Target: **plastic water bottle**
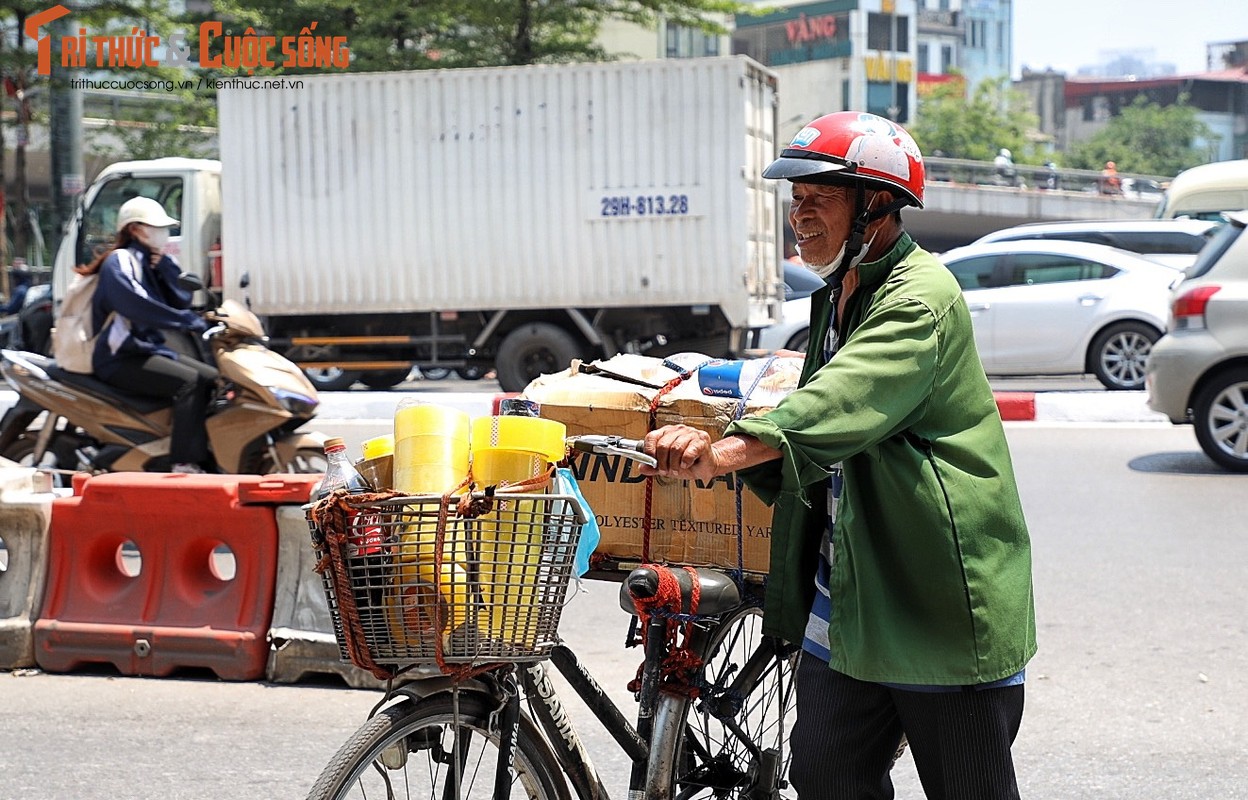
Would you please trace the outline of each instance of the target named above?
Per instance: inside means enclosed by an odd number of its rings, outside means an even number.
[[[378,515],[353,512],[349,521],[348,542],[350,546],[349,555],[354,563],[351,567],[355,598],[361,621],[367,629],[384,619],[384,601],[387,561],[384,550],[385,532]],[[314,499],[318,500],[341,488],[351,494],[367,493],[374,490],[350,461],[343,438],[334,437],[326,440],[324,449],[328,464],[325,477],[314,493]],[[358,579],[361,574],[366,578],[363,582]]]

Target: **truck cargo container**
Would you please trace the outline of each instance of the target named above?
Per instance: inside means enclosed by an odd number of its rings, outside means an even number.
[[[779,212],[775,185],[760,176],[776,151],[776,76],[746,57],[286,77],[283,89],[221,88],[218,95],[220,161],[168,159],[112,165],[94,181],[57,257],[58,280],[110,239],[117,206],[135,193],[155,197],[182,223],[178,238],[183,265],[232,298],[247,301],[264,322],[273,347],[302,366],[322,389],[344,388],[359,380],[378,389],[400,382],[412,367],[496,370],[503,390],[518,391],[533,377],[565,368],[572,358],[598,358],[621,352],[740,354],[748,332],[775,319],[782,295]]]

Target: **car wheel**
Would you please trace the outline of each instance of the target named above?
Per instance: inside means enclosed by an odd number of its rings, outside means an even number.
[[[349,389],[361,376],[359,372],[346,370],[336,367],[328,367],[326,368],[305,368],[304,372],[308,379],[318,391],[337,391]]]
[[[482,379],[489,370],[487,368],[479,366],[467,366],[469,367],[457,368],[454,371],[456,376],[463,380],[473,381]]]
[[[424,379],[431,380],[443,380],[451,374],[451,370],[446,368],[436,367],[420,368],[420,372]]]
[[[1196,396],[1193,405],[1193,421],[1198,442],[1205,453],[1225,470],[1236,472],[1248,472],[1248,368],[1238,367],[1220,373],[1207,382]]]
[[[805,329],[793,335],[785,345],[785,349],[802,353],[806,352],[809,340],[809,329]]]
[[[563,329],[548,323],[527,323],[510,332],[502,342],[497,353],[496,368],[500,385],[504,392],[518,392],[523,390],[529,382],[540,375],[553,373],[566,369],[571,361],[580,355],[580,345],[572,335]]]
[[[1112,390],[1143,390],[1145,383],[1145,365],[1152,347],[1160,337],[1160,332],[1145,323],[1132,321],[1113,324],[1102,331],[1093,341],[1089,355],[1090,370],[1106,388]]]

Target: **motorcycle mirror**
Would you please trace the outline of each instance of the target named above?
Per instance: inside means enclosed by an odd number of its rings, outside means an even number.
[[[239,285],[239,289],[244,289],[248,288],[250,283],[250,279],[249,272],[245,272],[240,276]]]
[[[191,273],[183,273],[178,276],[177,281],[178,287],[188,291],[196,291],[204,288],[204,283],[200,277]]]

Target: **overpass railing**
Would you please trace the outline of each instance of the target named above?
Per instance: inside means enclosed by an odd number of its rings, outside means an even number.
[[[1000,175],[993,162],[937,157],[924,158],[927,182],[941,182],[973,186],[992,186],[1103,194],[1118,194],[1135,199],[1161,199],[1170,177],[1119,172],[1119,190],[1115,192],[1112,187],[1106,185],[1099,171],[1071,169],[1052,169],[1041,166],[1015,164],[1013,177]]]

